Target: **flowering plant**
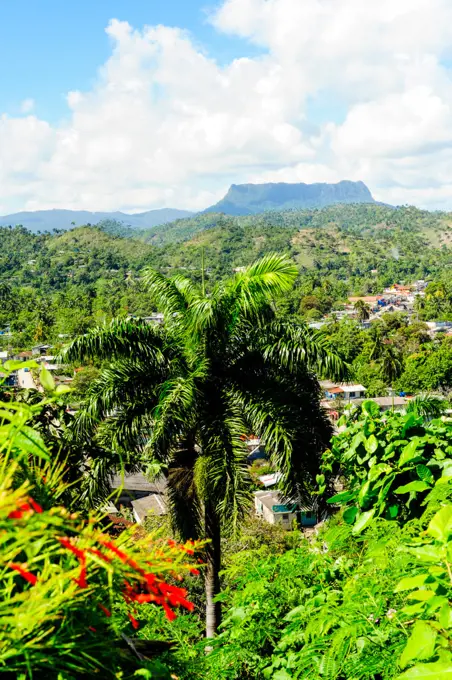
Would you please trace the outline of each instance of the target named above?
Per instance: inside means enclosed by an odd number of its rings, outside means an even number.
[[[129,528],[114,539],[108,534],[108,525],[96,516],[83,517],[58,503],[65,487],[62,462],[52,462],[41,436],[30,427],[28,409],[12,404],[0,404],[0,590],[1,594],[0,613],[0,671],[10,673],[11,677],[80,678],[100,672],[100,677],[128,677],[117,673],[130,672],[146,663],[146,654],[135,654],[127,636],[120,637],[124,627],[123,610],[126,601],[130,635],[140,626],[140,606],[161,606],[168,619],[173,620],[180,609],[193,611],[186,589],[174,584],[190,573],[198,573],[191,558],[198,546],[190,542],[180,546],[145,534],[136,527]]]

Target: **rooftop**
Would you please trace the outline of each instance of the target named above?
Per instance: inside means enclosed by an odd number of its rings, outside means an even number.
[[[125,473],[124,476],[120,474],[111,474],[111,487],[114,489],[122,488],[126,491],[146,491],[151,494],[154,493],[163,494],[166,488],[166,481],[164,477],[159,478],[153,482],[148,481],[142,472],[136,473]]]

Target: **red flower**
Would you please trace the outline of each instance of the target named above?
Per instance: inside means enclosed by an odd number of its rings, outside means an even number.
[[[43,510],[41,506],[31,497],[29,497],[29,502],[35,512],[39,514],[43,512]]]
[[[63,547],[69,550],[80,560],[85,560],[85,551],[78,548],[72,544],[69,538],[65,537],[60,537],[57,539]]]
[[[21,565],[17,563],[10,563],[9,566],[12,569],[16,571],[27,581],[32,585],[35,585],[37,581],[37,577],[33,574],[27,570]]]
[[[177,617],[173,610],[170,608],[166,602],[163,602],[162,605],[165,612],[166,617],[170,622],[174,621]]]
[[[95,548],[88,548],[88,552],[95,555],[101,559],[109,563],[111,563],[112,559],[111,558],[107,556],[99,550]]]
[[[17,509],[9,513],[8,518],[11,519],[22,519],[23,515],[27,512],[33,512],[33,509],[29,503],[25,501],[25,502],[20,503],[17,507]]]
[[[198,576],[200,575],[200,571],[198,569],[194,568],[190,568],[189,570],[192,575]]]
[[[99,608],[101,609],[108,618],[111,617],[111,611],[105,607],[105,606],[100,603],[98,603]]]
[[[97,632],[97,629],[95,627],[91,626],[89,626],[89,630],[93,632]]]
[[[86,561],[83,561],[81,564],[80,574],[78,578],[74,579],[75,583],[81,588],[87,588],[88,586],[87,580],[86,578],[87,572],[86,565]]]
[[[138,629],[140,624],[139,623],[132,614],[128,613],[128,617],[134,629]]]

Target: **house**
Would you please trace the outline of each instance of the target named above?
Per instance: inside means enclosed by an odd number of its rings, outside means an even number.
[[[133,501],[147,496],[151,494],[155,494],[164,495],[166,488],[166,481],[164,477],[161,477],[152,482],[147,479],[142,472],[130,473],[125,472],[124,475],[115,473],[111,474],[111,489],[118,492],[119,496],[115,496],[115,503],[125,505],[131,507]]]
[[[131,502],[132,510],[135,521],[139,524],[142,524],[148,516],[152,515],[157,516],[161,516],[167,513],[167,504],[164,496],[159,494],[151,494]]]
[[[35,356],[44,356],[47,354],[47,350],[53,348],[49,345],[39,345],[32,348],[32,355]]]
[[[383,412],[390,410],[400,411],[404,411],[409,401],[406,397],[396,396],[393,397],[389,396],[382,397],[376,397],[369,399],[378,404]],[[353,403],[359,406],[366,400],[358,400]]]
[[[363,385],[357,384],[338,383],[338,384],[321,381],[320,385],[324,389],[325,397],[328,399],[334,399],[341,398],[347,401],[363,398],[365,397],[366,389]]]
[[[294,522],[303,526],[314,526],[317,522],[317,516],[314,510],[305,507],[300,509],[295,503],[283,503],[279,492],[276,490],[271,491],[267,490],[255,492],[255,507],[257,516],[274,525],[278,525],[288,530],[292,529]]]

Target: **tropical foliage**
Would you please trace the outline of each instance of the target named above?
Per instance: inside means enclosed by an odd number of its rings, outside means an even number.
[[[317,479],[321,485],[320,492],[324,493],[329,483],[339,478],[344,481],[346,489],[330,498],[328,502],[346,507],[344,514],[345,521],[353,525],[353,533],[359,534],[376,517],[384,517],[389,520],[405,521],[422,514],[422,503],[437,484],[447,484],[452,476],[452,421],[438,419],[427,423],[417,412],[427,407],[425,400],[418,400],[417,408],[406,414],[388,412],[382,415],[377,404],[371,401],[364,402],[360,411],[355,413],[345,429],[333,438],[331,449],[323,455],[322,475]],[[344,416],[339,425],[347,421]]]
[[[0,527],[2,546],[0,557],[1,625],[0,670],[7,678],[84,678],[99,674],[103,677],[132,677],[137,670],[145,677],[169,678],[169,672],[162,664],[150,661],[155,652],[152,642],[139,650],[131,638],[139,627],[142,607],[161,607],[169,620],[173,620],[179,607],[191,611],[194,607],[187,598],[187,591],[173,583],[175,573],[181,577],[197,571],[190,559],[196,546],[187,544],[181,547],[129,530],[114,539],[109,534],[108,523],[95,516],[84,517],[67,509],[61,502],[69,485],[65,480],[65,459],[51,456],[40,433],[30,426],[40,409],[40,404],[1,403],[0,442]]]
[[[153,270],[146,271],[145,281],[165,319],[161,329],[139,321],[114,321],[110,326],[92,331],[69,346],[63,357],[65,361],[79,361],[87,358],[112,359],[113,363],[93,382],[76,423],[77,432],[84,440],[87,434],[111,449],[116,458],[95,460],[93,464],[103,475],[122,460],[131,465],[156,464],[166,472],[174,521],[183,538],[207,537],[210,541],[207,548],[207,632],[213,634],[219,620],[219,604],[212,601],[219,590],[218,574],[221,564],[220,531],[234,530],[250,506],[252,485],[248,469],[245,435],[251,432],[263,438],[272,464],[281,474],[281,489],[285,496],[306,499],[314,488],[320,453],[327,447],[332,428],[320,406],[320,391],[313,369],[337,376],[345,375],[346,368],[322,338],[303,325],[276,320],[271,304],[273,298],[290,289],[297,275],[295,267],[286,257],[266,256],[226,283],[220,284],[209,294],[181,276],[169,280]]]

